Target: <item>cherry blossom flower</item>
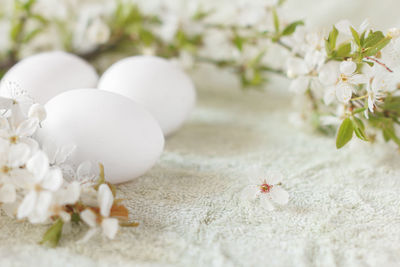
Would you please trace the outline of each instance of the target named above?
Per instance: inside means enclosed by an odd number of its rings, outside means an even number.
[[[336,95],[336,97],[340,102],[345,103],[349,102],[356,87],[361,84],[366,84],[368,80],[364,74],[359,74],[356,72],[357,66],[354,62],[350,60],[346,60],[341,62],[339,66],[339,76],[337,71],[333,69],[335,65],[326,65],[326,67],[322,69],[319,75],[320,82],[327,86],[324,98],[325,104],[330,104],[333,100],[333,96]]]
[[[282,188],[281,184],[282,176],[278,173],[270,173],[266,179],[262,180],[259,184],[255,184],[247,186],[242,192],[242,197],[243,199],[252,201],[258,198],[262,205],[266,210],[270,211],[274,210],[273,202],[280,205],[286,205],[289,200],[289,195],[287,191]]]
[[[17,218],[20,219],[27,217],[31,223],[44,223],[49,217],[49,208],[51,205],[53,197],[52,193],[58,190],[61,186],[63,182],[62,171],[56,167],[49,167],[49,163],[46,153],[39,151],[30,159],[29,159],[26,165],[31,176],[26,177],[18,182],[26,188],[30,188],[29,194],[27,193],[18,209]]]
[[[118,219],[109,217],[110,215],[111,208],[114,202],[113,196],[109,186],[107,184],[103,184],[99,186],[98,195],[98,199],[97,199],[100,210],[99,214],[97,214],[91,209],[86,209],[81,213],[81,217],[84,222],[91,228],[82,240],[84,242],[90,239],[98,230],[98,223],[101,227],[103,235],[110,239],[114,238],[118,230],[119,226]]]

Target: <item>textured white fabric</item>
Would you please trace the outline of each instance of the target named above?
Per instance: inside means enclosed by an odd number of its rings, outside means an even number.
[[[375,266],[395,266],[400,264],[400,169],[398,152],[390,145],[382,150],[376,145],[361,145],[357,142],[340,151],[336,151],[333,139],[301,131],[287,122],[289,112],[288,97],[273,91],[268,94],[255,92],[245,93],[235,90],[211,90],[200,92],[200,102],[188,123],[175,135],[168,139],[165,152],[156,167],[146,175],[130,183],[119,186],[119,196],[125,198],[133,218],[141,223],[138,228],[123,228],[113,242],[97,237],[85,244],[74,243],[84,234],[85,229],[76,228],[62,240],[59,248],[52,250],[35,244],[46,228],[13,222],[5,216],[0,216],[0,266],[23,266],[28,263],[32,266],[56,265],[65,266],[95,266],[99,264],[119,266],[134,264],[143,265],[220,266]],[[260,174],[271,169],[284,171],[283,187],[290,192],[290,203],[271,212],[264,211],[258,202],[250,203],[241,201],[240,194],[243,188],[251,182],[256,172]]]
[[[226,78],[216,74],[218,81],[209,75],[200,79],[202,84],[209,80],[209,88],[200,92],[198,105],[191,118],[180,131],[167,140],[165,151],[157,165],[146,175],[132,182],[118,187],[119,197],[125,198],[133,219],[141,223],[138,228],[122,228],[115,240],[111,242],[98,237],[85,244],[75,243],[85,234],[86,228],[65,229],[69,232],[62,240],[58,249],[48,249],[37,244],[46,228],[13,221],[5,216],[0,216],[0,266],[166,266],[170,265],[187,266],[400,266],[400,157],[395,147],[389,144],[384,150],[376,145],[366,145],[355,142],[339,151],[335,149],[334,140],[296,128],[287,122],[291,111],[289,97],[280,91],[286,91],[287,84],[272,83],[268,93],[238,91]],[[258,174],[272,169],[285,172],[283,186],[290,194],[289,204],[267,213],[258,202],[250,203],[241,201],[239,197],[242,190]],[[330,7],[331,3],[342,6],[351,1],[297,1],[299,8],[307,9],[299,3],[313,2],[312,8],[317,9],[317,3]],[[375,15],[384,9],[367,9]],[[386,7],[390,13],[397,9]]]

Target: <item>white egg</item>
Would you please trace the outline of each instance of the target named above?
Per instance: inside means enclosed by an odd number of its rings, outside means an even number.
[[[44,104],[53,97],[65,91],[80,88],[91,88],[96,87],[98,80],[98,76],[94,68],[82,59],[72,54],[60,51],[55,51],[51,52],[44,52],[25,58],[11,68],[5,75],[1,82],[0,89],[0,95],[4,96],[13,97],[14,86],[9,85],[11,82],[24,91],[38,103]]]
[[[65,92],[51,99],[45,106],[47,113],[47,117],[36,135],[44,146],[50,147],[75,144],[77,148],[71,157],[72,163],[76,165],[87,160],[96,161],[104,164],[105,168],[106,179],[112,183],[119,183],[131,180],[142,175],[154,165],[162,152],[164,144],[164,136],[157,122],[150,113],[130,99],[126,97],[110,92],[94,89],[79,89]]]
[[[134,100],[150,111],[159,123],[165,135],[169,135],[180,127],[188,116],[195,104],[196,98],[196,92],[192,80],[182,70],[170,62],[164,59],[152,56],[136,56],[121,60],[110,67],[102,76],[99,82],[98,88],[121,94]]]

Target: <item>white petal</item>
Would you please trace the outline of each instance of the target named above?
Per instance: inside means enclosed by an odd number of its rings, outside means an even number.
[[[348,76],[352,75],[355,71],[357,68],[357,64],[350,60],[345,60],[347,61],[342,61],[340,64],[340,72]]]
[[[49,167],[49,162],[47,157],[45,153],[41,151],[38,151],[27,163],[27,168],[34,176],[34,181],[37,182],[41,181],[44,177]]]
[[[268,171],[268,172],[265,179],[266,183],[270,185],[274,185],[282,181],[283,180],[283,176],[280,172],[276,171]]]
[[[39,121],[40,122],[46,119],[46,115],[47,116],[45,108],[40,104],[36,103],[31,106],[29,110],[28,115],[31,118],[37,118]]]
[[[52,168],[51,170],[50,168],[41,182],[41,186],[42,188],[47,190],[54,191],[58,190],[61,186],[63,182],[63,179],[61,170],[58,168]]]
[[[77,174],[77,180],[81,182],[86,182],[93,181],[96,176],[97,178],[97,168],[95,169],[93,168],[93,164],[89,161],[85,161],[79,165],[76,172]]]
[[[113,218],[108,218],[103,220],[101,226],[102,224],[103,233],[106,237],[110,239],[114,239],[119,227],[119,223],[117,219]]]
[[[292,81],[289,88],[290,91],[293,92],[300,94],[302,94],[308,89],[309,85],[309,81],[310,81],[309,77],[305,76],[299,76],[299,77]]]
[[[31,155],[35,154],[38,150],[39,149],[39,145],[37,141],[31,138],[27,137],[23,137],[19,139],[19,142],[28,145],[29,149],[30,149],[30,153]]]
[[[82,239],[81,239],[77,241],[78,245],[80,243],[85,243],[87,242],[99,231],[98,228],[92,228],[90,229],[89,229]]]
[[[319,80],[323,85],[328,86],[335,84],[337,82],[339,74],[339,68],[337,63],[335,62],[330,62],[321,67],[321,68],[319,72],[319,77],[318,75]]]
[[[287,62],[287,75],[291,78],[293,78],[299,75],[304,75],[308,73],[309,71],[309,70],[305,61],[299,58],[289,58]]]
[[[71,215],[68,213],[64,211],[60,211],[58,214],[61,218],[63,222],[70,222],[71,218]]]
[[[28,193],[23,200],[18,209],[17,216],[18,219],[21,219],[26,217],[34,210],[36,203],[37,198],[37,194],[36,191],[32,191]]]
[[[1,97],[0,98],[0,109],[10,109],[13,104],[13,100],[9,98]]]
[[[72,154],[76,149],[76,145],[72,144],[68,144],[70,145],[65,145],[59,148],[56,153],[55,159],[55,163],[59,165],[60,164],[64,163],[67,159],[67,158],[71,156]]]
[[[48,220],[49,212],[49,208],[52,202],[52,195],[50,192],[46,191],[41,191],[38,195],[38,196],[35,209],[35,214],[37,217],[37,222],[44,222],[47,218]]]
[[[368,107],[371,112],[374,112],[374,102],[371,96],[369,96],[368,99]]]
[[[274,210],[274,207],[269,199],[269,197],[268,197],[264,194],[262,195],[261,195],[260,199],[260,203],[262,207],[268,211],[270,211]]]
[[[10,146],[8,158],[9,166],[14,168],[17,167],[21,166],[25,164],[29,158],[30,154],[30,150],[28,145],[21,143],[18,144]]]
[[[0,129],[8,131],[10,128],[9,122],[7,118],[2,116],[0,118]]]
[[[364,84],[368,82],[368,80],[367,76],[366,76],[362,74],[356,74],[349,77],[349,82],[353,84]]]
[[[349,20],[342,20],[338,22],[335,25],[335,26],[339,32],[349,35],[351,35],[351,31],[350,28],[352,25]]]
[[[370,21],[367,17],[361,24],[359,28],[359,32],[361,33],[368,29],[368,28],[370,24]]]
[[[96,218],[97,218],[95,213],[89,209],[86,209],[80,213],[80,217],[85,223],[91,227],[96,227],[97,223],[96,222]]]
[[[247,185],[242,191],[240,196],[242,200],[252,201],[256,199],[260,191],[260,189],[258,185]]]
[[[351,98],[353,90],[353,88],[350,84],[346,83],[339,83],[336,87],[336,96],[338,100],[344,103],[347,103]]]
[[[15,202],[16,198],[16,192],[15,187],[11,184],[4,184],[0,189],[0,203],[11,203]]]
[[[271,189],[270,194],[270,195],[273,201],[279,204],[283,205],[287,204],[289,199],[289,195],[286,190],[283,189],[279,186],[275,186]]]
[[[57,202],[61,205],[73,204],[77,202],[79,198],[81,189],[80,186],[81,185],[77,182],[72,182],[72,183],[68,185],[66,189],[64,189],[57,191]]]
[[[108,217],[110,213],[110,210],[113,204],[113,196],[111,191],[108,185],[106,184],[101,184],[98,191],[98,203],[100,208],[100,212],[103,217]]]
[[[324,94],[324,99],[323,97],[324,102],[326,105],[330,105],[333,101],[335,98],[335,86],[330,86],[328,87],[327,87]]]
[[[29,119],[22,121],[18,126],[16,130],[16,135],[19,136],[28,137],[26,136],[31,136],[35,133],[37,129],[39,124],[39,120],[36,118],[29,118]]]

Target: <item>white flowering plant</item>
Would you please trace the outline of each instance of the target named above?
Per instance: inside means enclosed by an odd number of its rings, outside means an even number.
[[[8,216],[21,220],[26,220],[33,224],[53,224],[44,235],[42,242],[52,246],[56,246],[62,234],[63,225],[70,223],[85,223],[90,229],[87,234],[82,240],[87,240],[101,228],[104,236],[111,239],[116,235],[119,225],[130,226],[137,225],[128,221],[128,211],[121,201],[115,198],[115,188],[105,181],[104,169],[100,163],[100,173],[95,171],[90,162],[85,162],[79,165],[75,172],[72,166],[68,164],[67,158],[76,148],[71,144],[57,149],[52,153],[35,139],[34,135],[40,124],[46,117],[46,112],[41,105],[33,103],[29,97],[21,93],[13,98],[0,98],[0,207]]]

